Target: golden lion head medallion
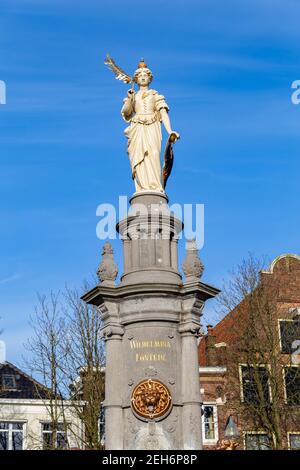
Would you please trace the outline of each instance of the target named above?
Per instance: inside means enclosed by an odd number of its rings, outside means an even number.
[[[148,418],[153,419],[163,416],[169,409],[171,405],[172,398],[170,393],[167,387],[161,382],[157,380],[148,379],[141,382],[134,388],[132,395],[131,402],[133,410],[140,416],[144,418]]]

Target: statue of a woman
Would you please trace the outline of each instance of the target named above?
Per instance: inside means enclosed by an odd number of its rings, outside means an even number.
[[[141,61],[134,75],[134,80],[139,86],[139,90],[135,93],[133,89],[129,90],[126,97],[121,111],[122,115],[126,122],[130,122],[130,126],[125,129],[125,134],[128,139],[128,147],[127,149],[130,160],[132,174],[137,192],[146,190],[164,192],[162,184],[162,173],[160,157],[162,136],[161,127],[161,122],[163,122],[165,129],[175,142],[180,135],[172,130],[168,113],[169,109],[164,97],[154,90],[148,88],[153,78],[152,72],[148,68],[144,61]]]

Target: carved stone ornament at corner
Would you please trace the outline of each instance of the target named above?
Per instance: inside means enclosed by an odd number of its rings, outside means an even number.
[[[179,413],[175,412],[169,422],[166,424],[166,428],[167,432],[171,433],[175,432],[178,427],[178,414]]]
[[[204,270],[204,266],[199,256],[197,246],[195,240],[188,240],[186,243],[186,256],[182,264],[182,268],[185,275],[187,281],[201,278]]]
[[[144,372],[146,377],[151,377],[149,378],[157,376],[158,372],[156,368],[154,366],[150,366],[146,368]]]
[[[196,337],[200,336],[201,332],[201,328],[200,325],[196,325],[195,323],[191,321],[187,321],[179,325],[178,330],[181,335],[191,335]]]
[[[107,285],[114,285],[118,273],[118,269],[117,265],[114,260],[113,251],[113,246],[108,242],[104,244],[102,254],[102,258],[101,262],[97,271],[97,275],[101,283],[105,283]]]
[[[121,337],[124,335],[124,330],[121,326],[115,325],[111,325],[109,326],[108,326],[102,330],[102,338],[103,336],[104,340],[107,340],[114,336]]]

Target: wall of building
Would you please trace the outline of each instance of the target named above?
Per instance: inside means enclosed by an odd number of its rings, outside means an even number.
[[[23,450],[38,450],[42,449],[42,423],[52,422],[51,421],[49,413],[49,409],[43,400],[39,400],[35,399],[31,400],[13,399],[8,400],[4,399],[0,399],[0,422],[20,422],[24,423],[23,433]],[[69,428],[68,435],[69,448],[82,448],[82,441],[83,431],[81,422],[70,409],[66,403],[63,413],[61,413],[59,421],[67,423]]]

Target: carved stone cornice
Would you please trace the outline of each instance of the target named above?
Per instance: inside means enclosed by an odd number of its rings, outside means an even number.
[[[87,303],[98,306],[107,301],[116,302],[124,298],[149,293],[160,293],[166,295],[171,294],[176,295],[183,299],[193,298],[197,297],[198,299],[203,301],[215,297],[220,291],[219,289],[201,282],[197,280],[197,281],[186,282],[182,284],[164,283],[161,282],[137,283],[129,285],[124,285],[120,284],[114,287],[99,285],[83,295],[81,298]]]
[[[181,231],[183,227],[182,222],[171,214],[163,214],[160,212],[156,213],[150,213],[138,215],[130,216],[121,220],[116,226],[117,230],[123,237],[127,237],[129,235],[130,238],[134,237],[139,239],[139,233],[142,228],[147,228],[148,232],[151,232],[151,229],[156,230],[159,228],[163,229],[172,235],[177,236]]]
[[[185,297],[190,296],[196,295],[199,300],[205,301],[211,298],[213,298],[220,293],[219,289],[195,279],[184,282],[181,289],[181,295]]]

